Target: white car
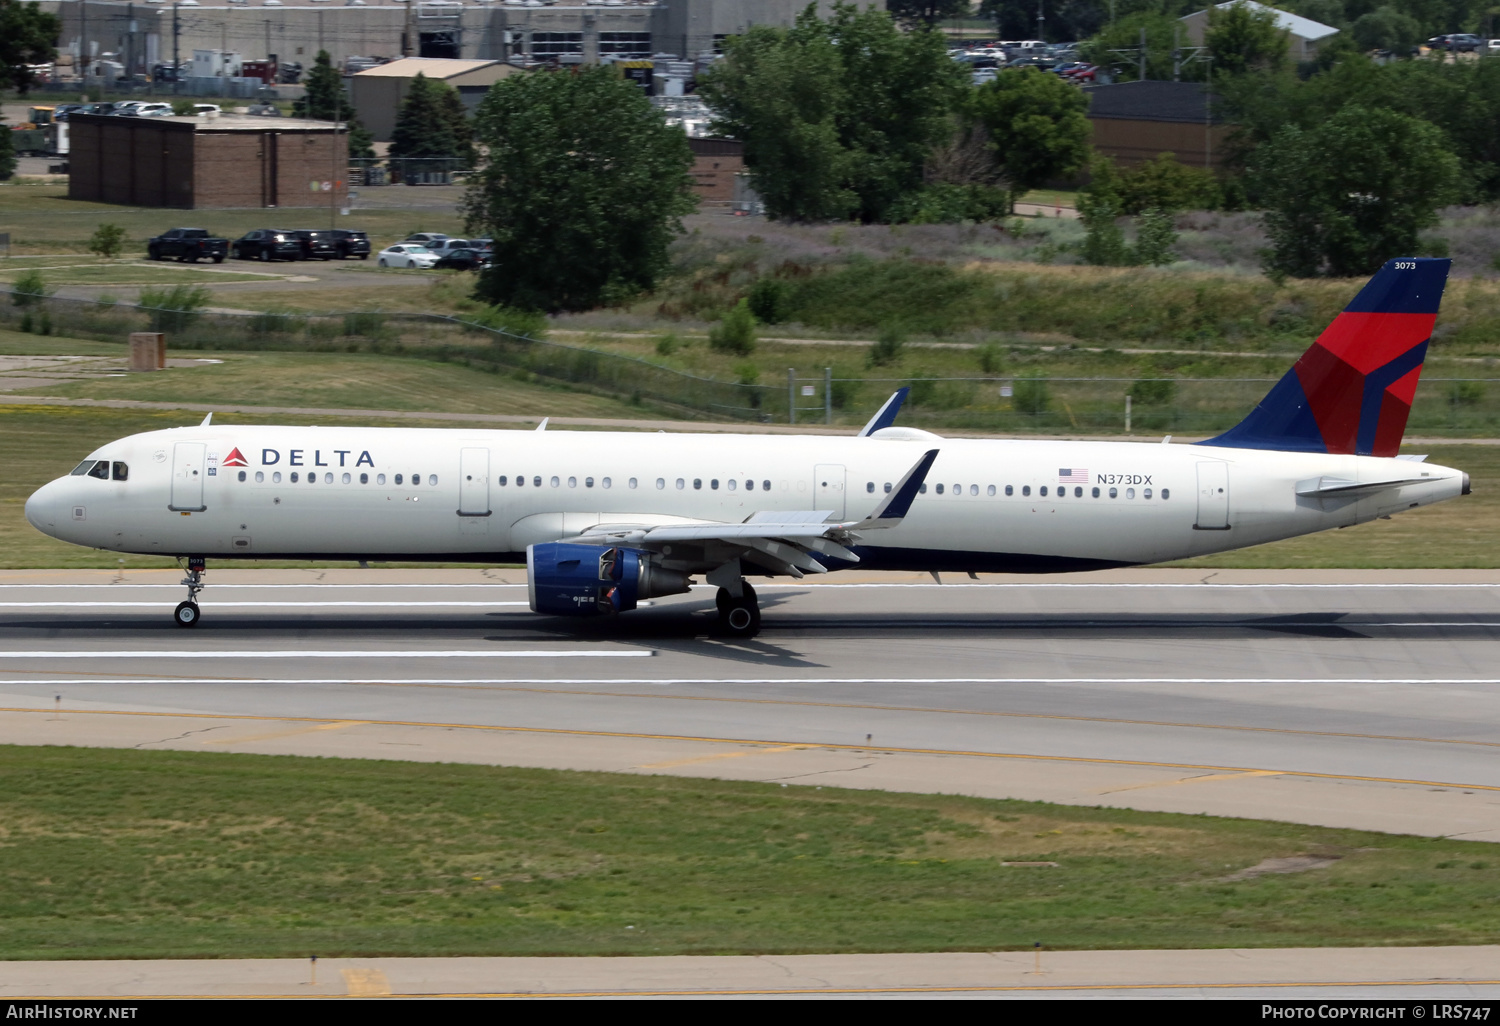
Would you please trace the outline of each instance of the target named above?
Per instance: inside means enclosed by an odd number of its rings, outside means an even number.
[[[422,245],[407,243],[400,243],[382,250],[378,255],[378,263],[380,267],[432,268],[440,256],[432,252]]]

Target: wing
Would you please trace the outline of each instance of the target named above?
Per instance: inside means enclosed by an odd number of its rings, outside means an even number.
[[[715,567],[741,557],[774,573],[800,578],[807,573],[827,573],[827,568],[819,556],[850,563],[859,563],[859,556],[851,550],[862,532],[894,528],[905,518],[940,450],[928,450],[866,519],[855,521],[831,521],[832,511],[762,511],[754,514],[741,523],[693,522],[656,526],[606,523],[586,530],[577,541],[621,545],[656,552],[664,566],[692,571]]]

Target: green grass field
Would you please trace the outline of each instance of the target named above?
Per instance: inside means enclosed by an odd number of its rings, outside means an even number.
[[[0,863],[0,959],[457,955],[589,955],[1018,949],[1042,940],[1049,948],[1155,948],[1496,943],[1493,896],[1500,881],[1494,845],[1265,822],[922,795],[460,765],[50,747],[0,747],[5,857]],[[1296,874],[1232,878],[1263,860],[1309,854],[1335,859],[1327,867]],[[1056,861],[1057,867],[1004,867],[1006,861]]]

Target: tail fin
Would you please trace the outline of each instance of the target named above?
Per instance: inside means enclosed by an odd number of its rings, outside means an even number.
[[[1451,263],[1449,259],[1407,258],[1388,261],[1244,421],[1226,433],[1198,444],[1240,448],[1383,456],[1396,456],[1403,436]]]

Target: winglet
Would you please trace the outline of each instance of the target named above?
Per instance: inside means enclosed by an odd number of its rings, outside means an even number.
[[[538,432],[544,432],[549,424],[550,417],[544,417],[543,419],[535,430]]]
[[[206,427],[210,426],[213,414],[212,412],[209,412],[201,423],[199,427]]]
[[[907,514],[927,475],[940,452],[937,448],[928,451],[903,477],[897,485],[865,520],[853,525],[853,529],[896,526]]]
[[[910,387],[902,387],[895,392],[882,406],[859,433],[857,437],[868,437],[876,431],[892,426],[900,410],[910,391]]]

